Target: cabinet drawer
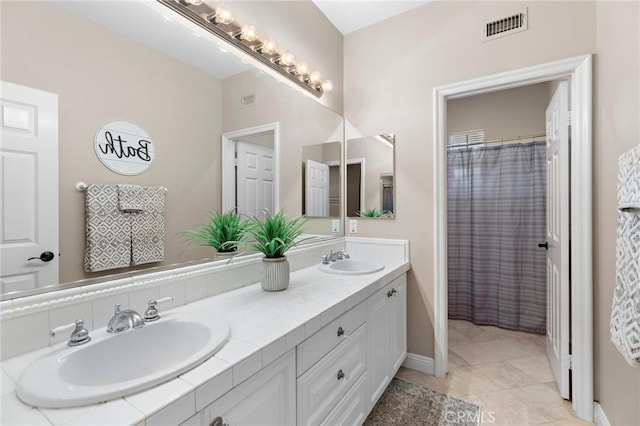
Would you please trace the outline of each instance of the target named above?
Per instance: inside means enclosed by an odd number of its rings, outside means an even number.
[[[339,345],[326,356],[319,361],[298,379],[297,394],[298,425],[317,425],[326,417],[366,370],[366,323],[356,330],[346,341]]]
[[[348,426],[361,426],[365,420],[367,412],[366,381],[367,373],[365,372],[357,381],[335,408],[324,420],[320,426],[333,426],[337,425]]]
[[[361,325],[365,322],[366,314],[366,303],[363,302],[345,313],[324,327],[312,336],[297,346],[297,375],[300,376],[331,350],[343,341]]]

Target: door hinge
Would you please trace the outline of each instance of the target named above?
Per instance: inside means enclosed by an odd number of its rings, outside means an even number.
[[[572,125],[572,111],[570,110],[568,111],[567,112],[567,125],[570,126]]]
[[[572,356],[573,355],[569,354],[566,359],[568,368],[570,370],[572,370],[573,365]]]

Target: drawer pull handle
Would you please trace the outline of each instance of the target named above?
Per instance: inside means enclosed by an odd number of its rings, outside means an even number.
[[[210,426],[228,426],[228,424],[223,422],[223,419],[219,416],[218,416],[214,418],[209,425]]]
[[[393,296],[397,293],[397,290],[394,288],[393,288],[387,292],[387,297],[389,298]]]
[[[341,368],[337,374],[337,379],[339,380],[343,379],[345,375],[342,369]]]
[[[345,333],[344,329],[340,326],[337,331],[337,336],[340,337],[345,335]]]

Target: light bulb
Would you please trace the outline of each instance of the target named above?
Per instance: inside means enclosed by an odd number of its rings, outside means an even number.
[[[230,10],[222,7],[218,7],[215,12],[215,16],[216,22],[222,24],[226,25],[231,24],[233,20],[233,16]]]
[[[308,73],[308,66],[306,62],[300,62],[300,63],[296,65],[296,73],[300,75],[304,75]]]
[[[326,92],[328,92],[332,90],[333,88],[333,84],[331,80],[325,80],[322,84],[321,86],[323,91]]]
[[[266,40],[261,47],[261,49],[262,53],[268,55],[272,55],[276,53],[277,51],[277,45],[271,40]]]
[[[291,66],[294,62],[295,61],[295,57],[291,52],[287,51],[282,56],[280,60],[283,65],[287,66]]]
[[[312,83],[319,83],[321,79],[321,75],[320,72],[316,71],[315,71],[311,73],[309,77],[309,81]]]
[[[250,25],[246,25],[241,28],[241,38],[246,41],[249,42],[254,42],[257,38],[256,30],[254,26]]]

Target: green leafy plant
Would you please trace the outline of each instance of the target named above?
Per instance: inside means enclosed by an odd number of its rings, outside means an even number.
[[[383,217],[383,213],[376,208],[374,207],[375,208],[365,210],[363,211],[358,211],[357,214],[361,217]]]
[[[393,217],[393,213],[389,211],[386,211],[382,212],[376,208],[374,206],[374,208],[362,211],[357,211],[358,216],[362,217],[377,218],[389,218]]]
[[[293,247],[301,241],[297,239],[303,232],[303,228],[307,221],[302,217],[287,218],[282,210],[274,215],[265,210],[265,217],[262,221],[254,216],[247,221],[248,225],[246,236],[250,239],[246,243],[251,249],[262,253],[267,258],[279,258],[284,257],[286,251]]]
[[[247,222],[241,222],[239,217],[235,211],[232,211],[222,214],[214,210],[207,218],[207,222],[201,225],[196,230],[188,230],[183,233],[184,238],[194,243],[199,246],[211,246],[221,253],[230,253],[236,251],[238,247],[238,243],[244,236],[248,227]]]

